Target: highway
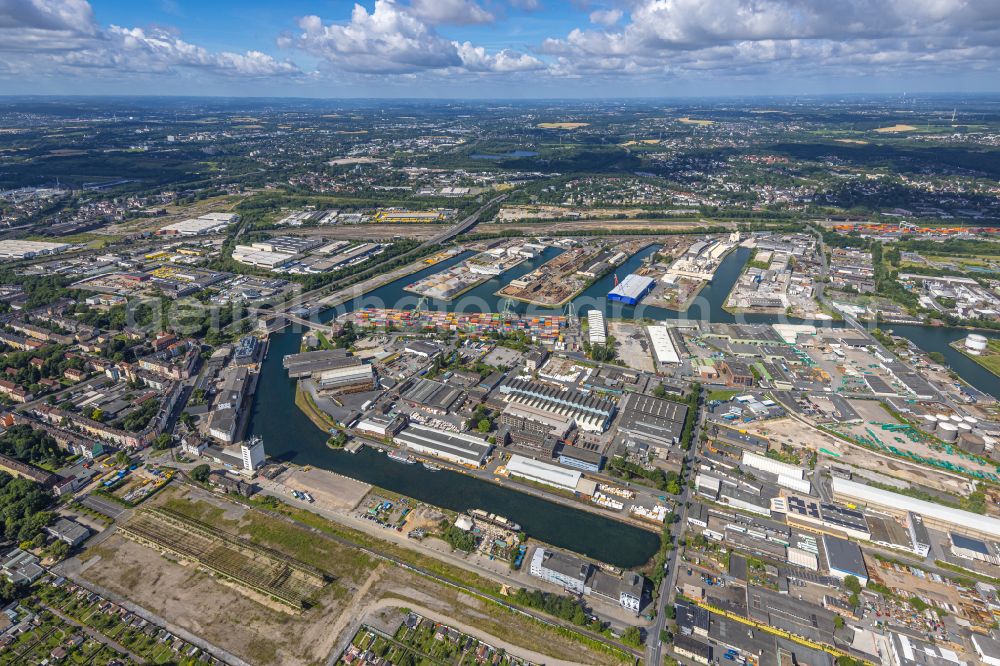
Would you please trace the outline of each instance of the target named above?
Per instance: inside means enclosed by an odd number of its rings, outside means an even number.
[[[496,196],[458,223],[447,230],[425,241],[420,247],[422,248],[443,243],[465,232],[477,223],[481,214],[490,207],[506,199],[509,193]]]

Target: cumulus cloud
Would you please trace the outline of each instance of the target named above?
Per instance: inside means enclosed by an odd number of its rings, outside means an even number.
[[[24,51],[29,52],[73,50],[97,35],[97,28],[94,22],[92,8],[86,0],[0,0],[0,51]]]
[[[604,10],[596,10],[590,13],[589,18],[591,23],[607,27],[609,27],[617,23],[621,19],[623,12],[618,9],[606,9]]]
[[[553,72],[562,75],[610,72],[657,74],[725,70],[730,74],[761,73],[760,66],[770,65],[772,73],[792,64],[814,70],[871,67],[926,68],[970,55],[979,63],[1000,60],[1000,3],[959,0],[832,0],[824,3],[811,0],[634,0],[629,7],[630,21],[618,29],[611,29],[621,18],[594,11],[590,21],[605,29],[572,29],[565,37],[545,39],[537,50],[554,58]]]
[[[495,19],[494,15],[476,3],[469,0],[413,0],[410,9],[413,15],[430,24],[448,24],[461,25],[491,23]]]
[[[282,37],[278,44],[287,47],[295,47],[323,59],[334,69],[363,74],[407,74],[439,70],[478,72],[515,72],[542,68],[543,64],[535,57],[506,49],[493,54],[468,42],[458,42],[442,37],[419,11],[417,4],[406,6],[391,0],[377,0],[371,13],[363,6],[356,3],[348,23],[326,23],[318,16],[305,16],[298,21],[299,35]],[[460,4],[468,8],[468,3],[443,2],[444,9]],[[452,11],[451,23],[456,20]]]
[[[91,6],[86,0],[0,0],[0,51],[21,52],[7,58],[9,69],[27,71],[37,66],[56,69],[101,68],[118,73],[152,72],[166,73],[185,68],[198,69],[231,76],[256,77],[301,74],[299,68],[291,62],[278,60],[260,51],[234,52],[213,52],[186,41],[164,29],[127,28],[113,25],[103,29],[95,20]]]
[[[492,55],[488,54],[484,47],[477,47],[468,42],[456,45],[457,50],[464,67],[470,71],[483,72],[511,72],[534,71],[544,69],[546,65],[535,57],[505,49]]]

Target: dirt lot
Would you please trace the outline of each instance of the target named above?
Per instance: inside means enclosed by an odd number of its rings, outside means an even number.
[[[937,472],[934,469],[876,453],[868,449],[851,444],[822,431],[806,427],[796,419],[784,418],[749,425],[745,428],[750,434],[767,438],[779,446],[785,444],[811,451],[823,448],[842,455],[833,459],[838,463],[876,471],[915,484],[959,495],[968,494],[967,482],[957,477]]]
[[[642,371],[655,372],[655,368],[649,343],[644,330],[639,325],[617,321],[609,321],[608,326],[610,335],[614,337],[618,344],[618,356],[628,367]]]
[[[357,586],[355,582],[342,579],[330,585],[315,607],[298,616],[259,602],[241,590],[194,568],[169,561],[153,550],[114,535],[99,546],[90,550],[82,574],[88,580],[121,595],[201,637],[255,664],[273,664],[305,665],[324,661],[336,638],[326,630],[341,614],[351,589]]]
[[[299,613],[269,602],[197,569],[167,559],[154,550],[114,535],[82,554],[81,576],[146,608],[169,621],[254,664],[311,665],[325,662],[344,635],[353,635],[357,621],[389,599],[397,606],[422,605],[458,622],[482,629],[483,633],[543,653],[558,660],[588,664],[614,664],[616,659],[559,635],[534,620],[519,616],[501,607],[406,570],[379,561],[358,550],[296,524],[233,503],[200,490],[176,487],[167,489],[151,501],[283,553],[327,572],[334,579],[318,596],[316,606]]]
[[[276,480],[289,488],[310,493],[316,501],[330,508],[338,510],[353,510],[371,489],[370,485],[323,470],[313,468],[305,470],[294,468],[281,474]]]

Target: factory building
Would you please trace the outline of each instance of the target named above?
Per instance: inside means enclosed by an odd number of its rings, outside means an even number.
[[[589,564],[572,556],[538,547],[534,551],[531,561],[529,571],[531,575],[560,586],[566,590],[579,595],[589,594],[590,590],[586,583],[591,569]]]
[[[626,572],[620,578],[608,573],[577,557],[539,547],[535,549],[530,562],[529,573],[533,576],[562,587],[573,594],[598,597],[611,603],[616,603],[627,610],[638,615],[643,597],[644,577],[633,572]]]
[[[863,587],[868,583],[868,574],[861,549],[857,544],[841,538],[825,534],[821,537],[830,574],[840,580],[844,580],[849,576],[855,576]]]
[[[679,442],[687,415],[688,408],[685,404],[634,393],[629,395],[618,420],[618,429],[634,439],[656,446],[671,447]]]
[[[90,535],[90,530],[82,525],[67,518],[59,518],[54,525],[50,525],[44,529],[49,535],[66,543],[71,548],[75,548],[85,541]]]
[[[527,480],[575,492],[582,476],[580,471],[571,470],[551,464],[531,459],[518,455],[512,455],[506,465],[507,472],[510,476],[523,478]]]
[[[412,424],[394,436],[393,440],[397,445],[405,447],[411,451],[444,459],[455,463],[472,467],[481,467],[493,446],[486,441],[472,435],[444,431],[424,426]]]
[[[664,325],[653,325],[645,327],[650,340],[655,359],[658,365],[668,365],[681,363],[681,359],[676,346],[671,338],[669,326]]]
[[[956,557],[989,563],[995,565],[1000,564],[1000,559],[987,542],[952,532],[949,536],[951,544],[951,551]]]
[[[400,394],[401,399],[411,407],[438,414],[445,414],[461,407],[462,402],[464,402],[463,393],[460,389],[436,381],[420,378],[415,378],[410,385],[402,390]]]
[[[406,343],[404,351],[429,360],[441,355],[441,347],[432,342],[421,340],[412,340]]]
[[[66,250],[72,247],[70,244],[35,241],[7,239],[9,240],[0,240],[0,259],[9,259],[16,260],[30,258],[40,255],[52,254]]]
[[[358,365],[362,363],[361,359],[347,355],[347,351],[342,349],[315,351],[288,355],[283,358],[282,363],[290,378],[304,378],[330,370],[347,366]]]
[[[324,393],[335,394],[346,394],[374,390],[376,383],[376,378],[372,365],[352,365],[324,371],[315,379],[317,388]]]
[[[558,441],[566,437],[573,427],[572,419],[527,405],[508,403],[500,414],[499,422],[511,444],[527,451],[531,455],[540,455],[551,459]]]
[[[834,476],[832,486],[834,497],[843,501],[865,505],[901,516],[909,512],[921,515],[924,525],[945,531],[952,531],[970,536],[994,540],[1000,539],[1000,519],[990,517],[914,498],[897,493],[866,485]]]
[[[184,220],[166,225],[157,231],[156,235],[167,235],[194,236],[222,231],[228,225],[238,221],[239,215],[228,213],[208,213],[197,218]]]
[[[591,432],[603,432],[609,427],[617,407],[612,401],[573,389],[562,389],[527,380],[515,379],[500,386],[499,390],[507,401],[530,406],[557,415],[571,418],[580,429]]]
[[[587,472],[599,472],[604,463],[604,456],[599,452],[575,446],[571,446],[565,445],[559,453],[558,460],[560,464]]]
[[[406,416],[402,414],[396,415],[373,415],[359,421],[354,427],[355,430],[381,438],[392,437],[396,435],[406,424],[407,420]]]
[[[744,450],[742,454],[742,464],[746,466],[773,474],[777,476],[786,476],[798,479],[803,479],[805,473],[803,468],[775,460],[766,456],[757,454],[750,451]]]
[[[634,274],[629,274],[617,285],[607,295],[608,300],[622,303],[634,306],[655,287],[655,281],[651,278]]]
[[[574,422],[570,418],[528,405],[511,402],[505,406],[499,417],[499,423],[508,427],[511,431],[522,430],[543,435],[551,435],[559,439],[564,438],[572,428]]]
[[[816,532],[867,540],[871,539],[871,531],[864,514],[860,511],[832,503],[818,501],[811,498],[790,495],[785,498],[786,510],[786,521],[790,525]]]

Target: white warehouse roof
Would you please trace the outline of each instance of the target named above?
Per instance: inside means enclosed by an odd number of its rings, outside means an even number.
[[[833,490],[835,494],[861,502],[899,511],[909,511],[939,521],[951,524],[969,531],[989,536],[995,539],[1000,538],[1000,520],[966,511],[949,507],[869,486],[834,476],[833,481]]]
[[[777,475],[799,480],[804,479],[805,471],[803,468],[778,461],[768,457],[744,450],[742,458],[742,464],[751,467]]]
[[[508,473],[542,483],[574,491],[582,476],[581,472],[568,469],[535,460],[518,455],[512,455],[506,466]]]
[[[674,345],[670,337],[668,327],[664,325],[647,326],[647,331],[651,341],[656,359],[660,364],[680,363],[680,358]]]
[[[605,344],[607,341],[607,335],[604,314],[600,310],[592,309],[587,314],[588,319],[589,339],[591,344]]]

